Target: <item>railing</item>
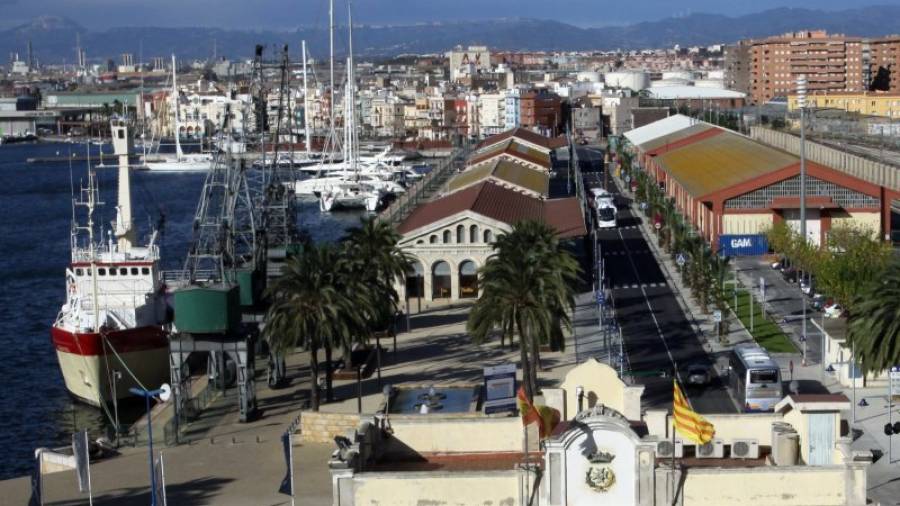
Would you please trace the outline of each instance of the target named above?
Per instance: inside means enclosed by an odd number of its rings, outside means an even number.
[[[389,206],[380,213],[379,219],[392,223],[397,223],[405,218],[421,203],[427,200],[433,192],[440,188],[455,171],[463,166],[471,148],[467,145],[462,148],[454,149],[449,157],[444,160],[421,179],[408,188],[406,192],[400,196]]]

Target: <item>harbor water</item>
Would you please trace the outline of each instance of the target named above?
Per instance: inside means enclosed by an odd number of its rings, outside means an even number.
[[[50,337],[50,328],[64,300],[65,292],[64,272],[70,258],[69,241],[72,216],[72,187],[78,188],[86,173],[86,162],[25,163],[28,158],[86,156],[84,144],[17,144],[0,146],[0,278],[0,370],[4,371],[0,393],[0,480],[29,473],[33,466],[33,451],[39,447],[56,447],[70,444],[72,431],[87,428],[93,438],[104,434],[109,423],[103,411],[73,402],[65,389]],[[161,225],[161,253],[164,268],[181,268],[190,242],[193,218],[204,179],[204,173],[161,173],[135,172],[132,177],[133,219],[142,239],[151,226]],[[340,239],[346,229],[358,224],[362,212],[320,213],[316,202],[301,203],[298,216],[301,224],[315,241],[334,241]],[[99,209],[94,219],[108,230],[115,214],[116,169],[97,169],[101,200],[107,204]],[[133,420],[141,413],[140,406],[124,406],[120,414],[123,421]],[[96,159],[98,146],[91,146],[92,156]],[[110,155],[104,163],[115,163]]]

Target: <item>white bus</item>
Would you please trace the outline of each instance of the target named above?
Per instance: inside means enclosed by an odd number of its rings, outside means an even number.
[[[598,200],[596,204],[597,229],[614,228],[617,226],[617,209],[612,200]]]
[[[730,355],[729,364],[730,382],[735,398],[744,412],[763,411],[772,411],[774,407],[783,397],[782,383],[779,366],[772,358],[767,351],[755,344],[746,343],[736,346]]]

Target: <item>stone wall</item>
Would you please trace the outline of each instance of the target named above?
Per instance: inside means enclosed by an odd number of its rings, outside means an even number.
[[[356,414],[329,413],[305,411],[301,414],[300,421],[300,437],[301,441],[310,442],[333,442],[333,438],[338,435],[344,436],[349,432],[355,431],[360,422],[360,416]]]

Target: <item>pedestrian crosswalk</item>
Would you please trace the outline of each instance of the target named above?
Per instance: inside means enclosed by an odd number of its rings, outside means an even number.
[[[651,253],[649,249],[638,249],[636,250],[627,250],[629,251],[622,250],[602,251],[603,257],[614,256],[639,255],[644,254],[649,254]]]
[[[659,288],[667,286],[666,282],[654,282],[650,283],[629,283],[617,284],[613,283],[610,288],[615,290],[620,289]]]

